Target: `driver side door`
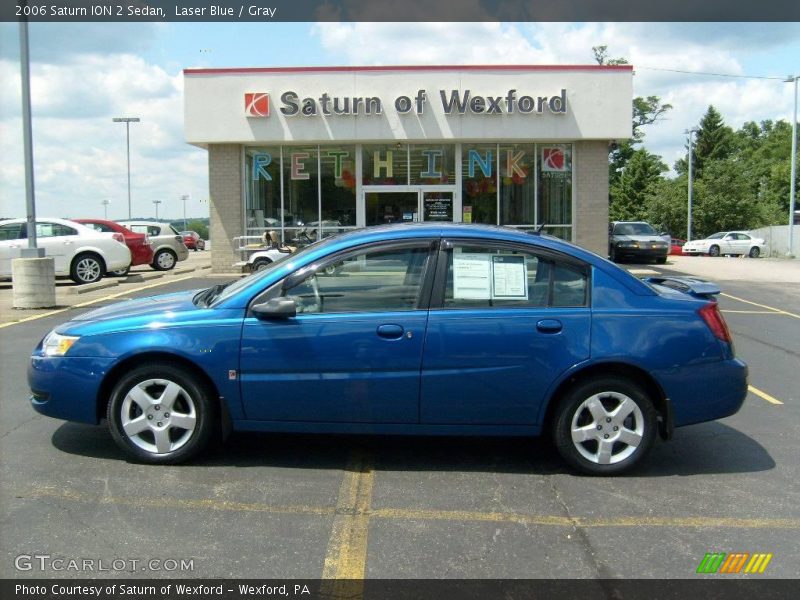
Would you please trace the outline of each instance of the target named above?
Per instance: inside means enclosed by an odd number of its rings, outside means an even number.
[[[288,318],[259,320],[250,310],[244,321],[240,360],[240,384],[246,418],[252,420],[333,423],[417,423],[419,419],[419,394],[423,344],[427,325],[433,262],[435,258],[430,239],[410,243],[378,244],[318,262],[291,275],[255,300],[253,305],[279,296],[295,301],[298,315]]]

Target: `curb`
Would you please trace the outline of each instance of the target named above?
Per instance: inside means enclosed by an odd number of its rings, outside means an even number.
[[[130,275],[125,279],[125,283],[135,283],[147,281],[153,279],[164,277],[165,274],[162,272],[153,272],[149,273],[145,272],[146,273],[135,273]]]
[[[67,292],[68,294],[73,295],[82,294],[98,290],[119,286],[120,282],[117,278],[117,280],[109,280],[103,281],[103,280],[93,283],[70,287]]]

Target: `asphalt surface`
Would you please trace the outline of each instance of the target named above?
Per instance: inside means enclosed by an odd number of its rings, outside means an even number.
[[[29,407],[25,371],[30,351],[50,329],[87,307],[0,328],[0,577],[200,577],[317,578],[321,577],[416,578],[692,578],[706,552],[766,552],[774,555],[762,577],[796,577],[800,526],[797,440],[800,436],[800,284],[730,282],[722,282],[721,306],[734,336],[738,355],[750,364],[752,387],[782,404],[775,404],[752,392],[740,413],[724,420],[678,429],[672,442],[658,442],[643,466],[627,477],[586,478],[569,472],[547,439],[439,438],[234,434],[227,443],[187,466],[154,467],[129,463],[118,451],[105,428],[66,423],[38,415]],[[109,571],[37,569],[18,571],[14,560],[20,555],[48,555],[54,558],[124,561]],[[201,276],[142,291],[141,295],[219,284],[220,279]],[[171,561],[192,560],[192,570],[171,569]],[[167,560],[160,570],[148,570],[148,559]]]

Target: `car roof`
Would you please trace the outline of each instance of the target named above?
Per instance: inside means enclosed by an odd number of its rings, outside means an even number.
[[[161,227],[170,225],[170,223],[165,222],[151,221],[129,220],[122,220],[116,222],[123,225],[136,225],[157,226]]]
[[[96,233],[94,229],[89,228],[84,225],[73,220],[56,217],[41,217],[37,216],[35,220],[38,223],[42,223],[47,222],[60,224],[71,227],[77,226],[82,229],[86,229]],[[16,218],[12,219],[8,219],[0,221],[0,225],[6,224],[21,223],[27,222],[27,218]]]

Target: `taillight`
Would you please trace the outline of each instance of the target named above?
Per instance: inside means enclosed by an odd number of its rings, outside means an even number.
[[[720,311],[716,302],[710,302],[698,310],[699,314],[715,336],[719,339],[728,343],[732,343],[732,338],[726,322]]]
[[[179,242],[183,242],[183,237],[179,235],[177,236],[175,236],[175,240]]]
[[[120,233],[116,232],[112,234],[112,238],[119,242],[123,244],[125,244],[125,240],[123,235]]]

